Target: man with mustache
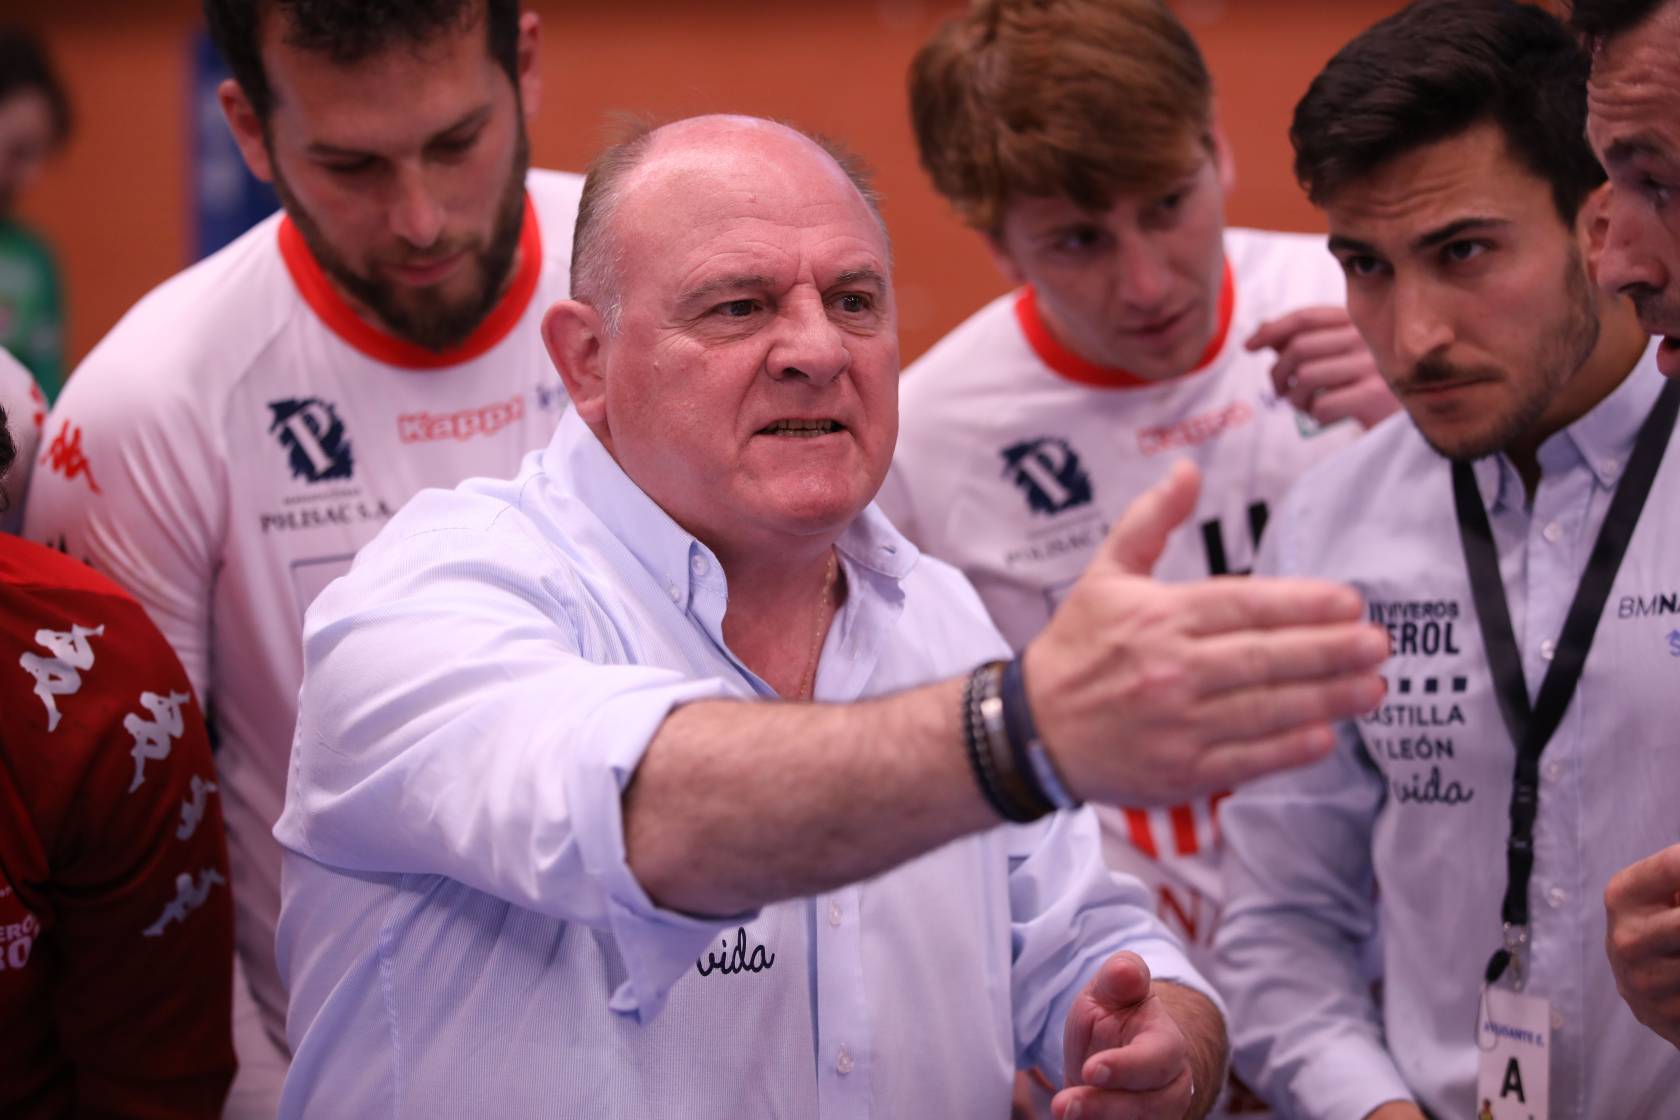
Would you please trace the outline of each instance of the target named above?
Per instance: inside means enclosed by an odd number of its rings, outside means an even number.
[[[1216,939],[1220,988],[1231,1002],[1235,1063],[1282,1112],[1305,1118],[1471,1116],[1485,1097],[1495,1117],[1661,1116],[1671,1109],[1680,1055],[1641,1027],[1618,998],[1602,952],[1604,917],[1595,901],[1614,871],[1671,835],[1680,774],[1659,745],[1672,736],[1672,653],[1663,622],[1648,616],[1669,586],[1680,524],[1661,515],[1680,501],[1680,446],[1671,440],[1680,383],[1665,383],[1630,302],[1594,284],[1606,237],[1604,174],[1585,139],[1587,57],[1567,29],[1540,8],[1503,0],[1422,0],[1360,34],[1329,62],[1295,110],[1296,173],[1329,220],[1330,247],[1347,274],[1349,310],[1406,411],[1300,481],[1270,525],[1259,571],[1348,580],[1392,635],[1388,698],[1376,712],[1340,726],[1338,748],[1322,763],[1240,788],[1221,811],[1229,842],[1227,918]],[[1380,928],[1384,983],[1380,1005],[1365,984],[1359,949]]]
[[[271,1115],[284,1065],[285,998],[274,963],[273,934],[279,907],[279,850],[269,833],[282,807],[301,665],[300,632],[304,608],[415,491],[472,476],[510,474],[523,451],[547,439],[566,399],[539,346],[540,312],[568,290],[570,234],[580,179],[528,168],[527,119],[537,109],[539,20],[512,0],[409,0],[371,5],[350,0],[206,0],[206,20],[234,76],[220,88],[222,108],[249,167],[276,187],[284,210],[222,251],[164,284],[138,304],[79,367],[47,424],[45,458],[32,483],[26,532],[107,572],[141,601],[180,655],[212,720],[239,918],[240,965],[261,1018],[243,1017],[237,1108],[252,1077],[266,1077]]]
[[[1680,202],[1680,82],[1674,63],[1680,53],[1680,4],[1671,0],[1574,0],[1572,22],[1586,36],[1594,61],[1588,89],[1588,136],[1608,172],[1613,190],[1607,209],[1608,232],[1599,268],[1600,284],[1633,300],[1642,328],[1661,338],[1658,361],[1666,376],[1680,376]],[[1611,880],[1605,895],[1608,923],[1606,945],[1618,988],[1640,1021],[1680,1047],[1680,844],[1672,844],[1630,865]]]

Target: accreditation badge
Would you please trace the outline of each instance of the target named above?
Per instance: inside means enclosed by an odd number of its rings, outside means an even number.
[[[1550,1008],[1548,999],[1490,985],[1483,988],[1477,1035],[1479,1054],[1475,1120],[1547,1120],[1549,1113]]]

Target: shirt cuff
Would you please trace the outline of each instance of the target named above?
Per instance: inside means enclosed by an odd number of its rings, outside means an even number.
[[[1328,1045],[1312,1062],[1301,1069],[1285,1091],[1307,1115],[1362,1118],[1387,1101],[1414,1101],[1414,1095],[1399,1073],[1387,1051],[1362,1040],[1354,1040],[1341,1045]]]
[[[657,1017],[672,986],[700,956],[722,927],[748,924],[757,913],[701,918],[658,907],[647,894],[628,866],[621,798],[654,735],[673,709],[693,701],[733,697],[723,682],[716,679],[633,686],[599,706],[581,729],[577,740],[586,746],[567,755],[566,791],[583,868],[604,894],[607,924],[627,970],[608,1003],[613,1012],[634,1015],[643,1026]]]

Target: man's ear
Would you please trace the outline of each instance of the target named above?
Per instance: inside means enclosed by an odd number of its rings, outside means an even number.
[[[1607,181],[1589,193],[1583,201],[1576,218],[1575,235],[1584,257],[1590,277],[1596,284],[1599,262],[1606,243],[1609,229],[1611,184]]]
[[[527,122],[535,118],[541,99],[540,46],[540,19],[537,13],[528,11],[521,15],[518,27],[516,66],[522,110]]]
[[[243,159],[254,176],[265,183],[274,182],[274,172],[264,133],[264,125],[235,79],[230,78],[222,81],[217,89],[217,98]]]
[[[579,416],[594,430],[605,424],[606,417],[606,393],[603,354],[606,334],[601,316],[591,305],[575,300],[564,300],[553,305],[543,317],[541,332],[546,349]]]
[[[1209,140],[1222,192],[1228,198],[1234,189],[1236,181],[1236,172],[1234,156],[1222,127],[1216,118],[1211,129]]]

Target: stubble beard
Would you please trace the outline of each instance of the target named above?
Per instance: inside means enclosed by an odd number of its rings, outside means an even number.
[[[1490,428],[1450,444],[1437,440],[1420,424],[1415,425],[1433,451],[1454,462],[1470,462],[1501,453],[1535,429],[1562,388],[1587,361],[1597,346],[1601,327],[1590,279],[1578,250],[1572,247],[1565,278],[1565,299],[1568,311],[1536,348],[1536,361],[1544,365],[1544,377]],[[1476,371],[1426,359],[1415,371],[1412,380],[1416,385],[1453,380]]]
[[[489,241],[481,246],[463,246],[471,259],[466,263],[478,280],[470,296],[452,301],[440,291],[422,288],[406,290],[355,270],[332,245],[319,224],[294,196],[271,153],[275,191],[318,265],[350,298],[373,314],[385,330],[403,340],[433,352],[446,351],[464,342],[484,321],[505,291],[520,240],[525,208],[525,179],[529,164],[529,142],[523,127],[518,127],[509,174],[502,187]]]

